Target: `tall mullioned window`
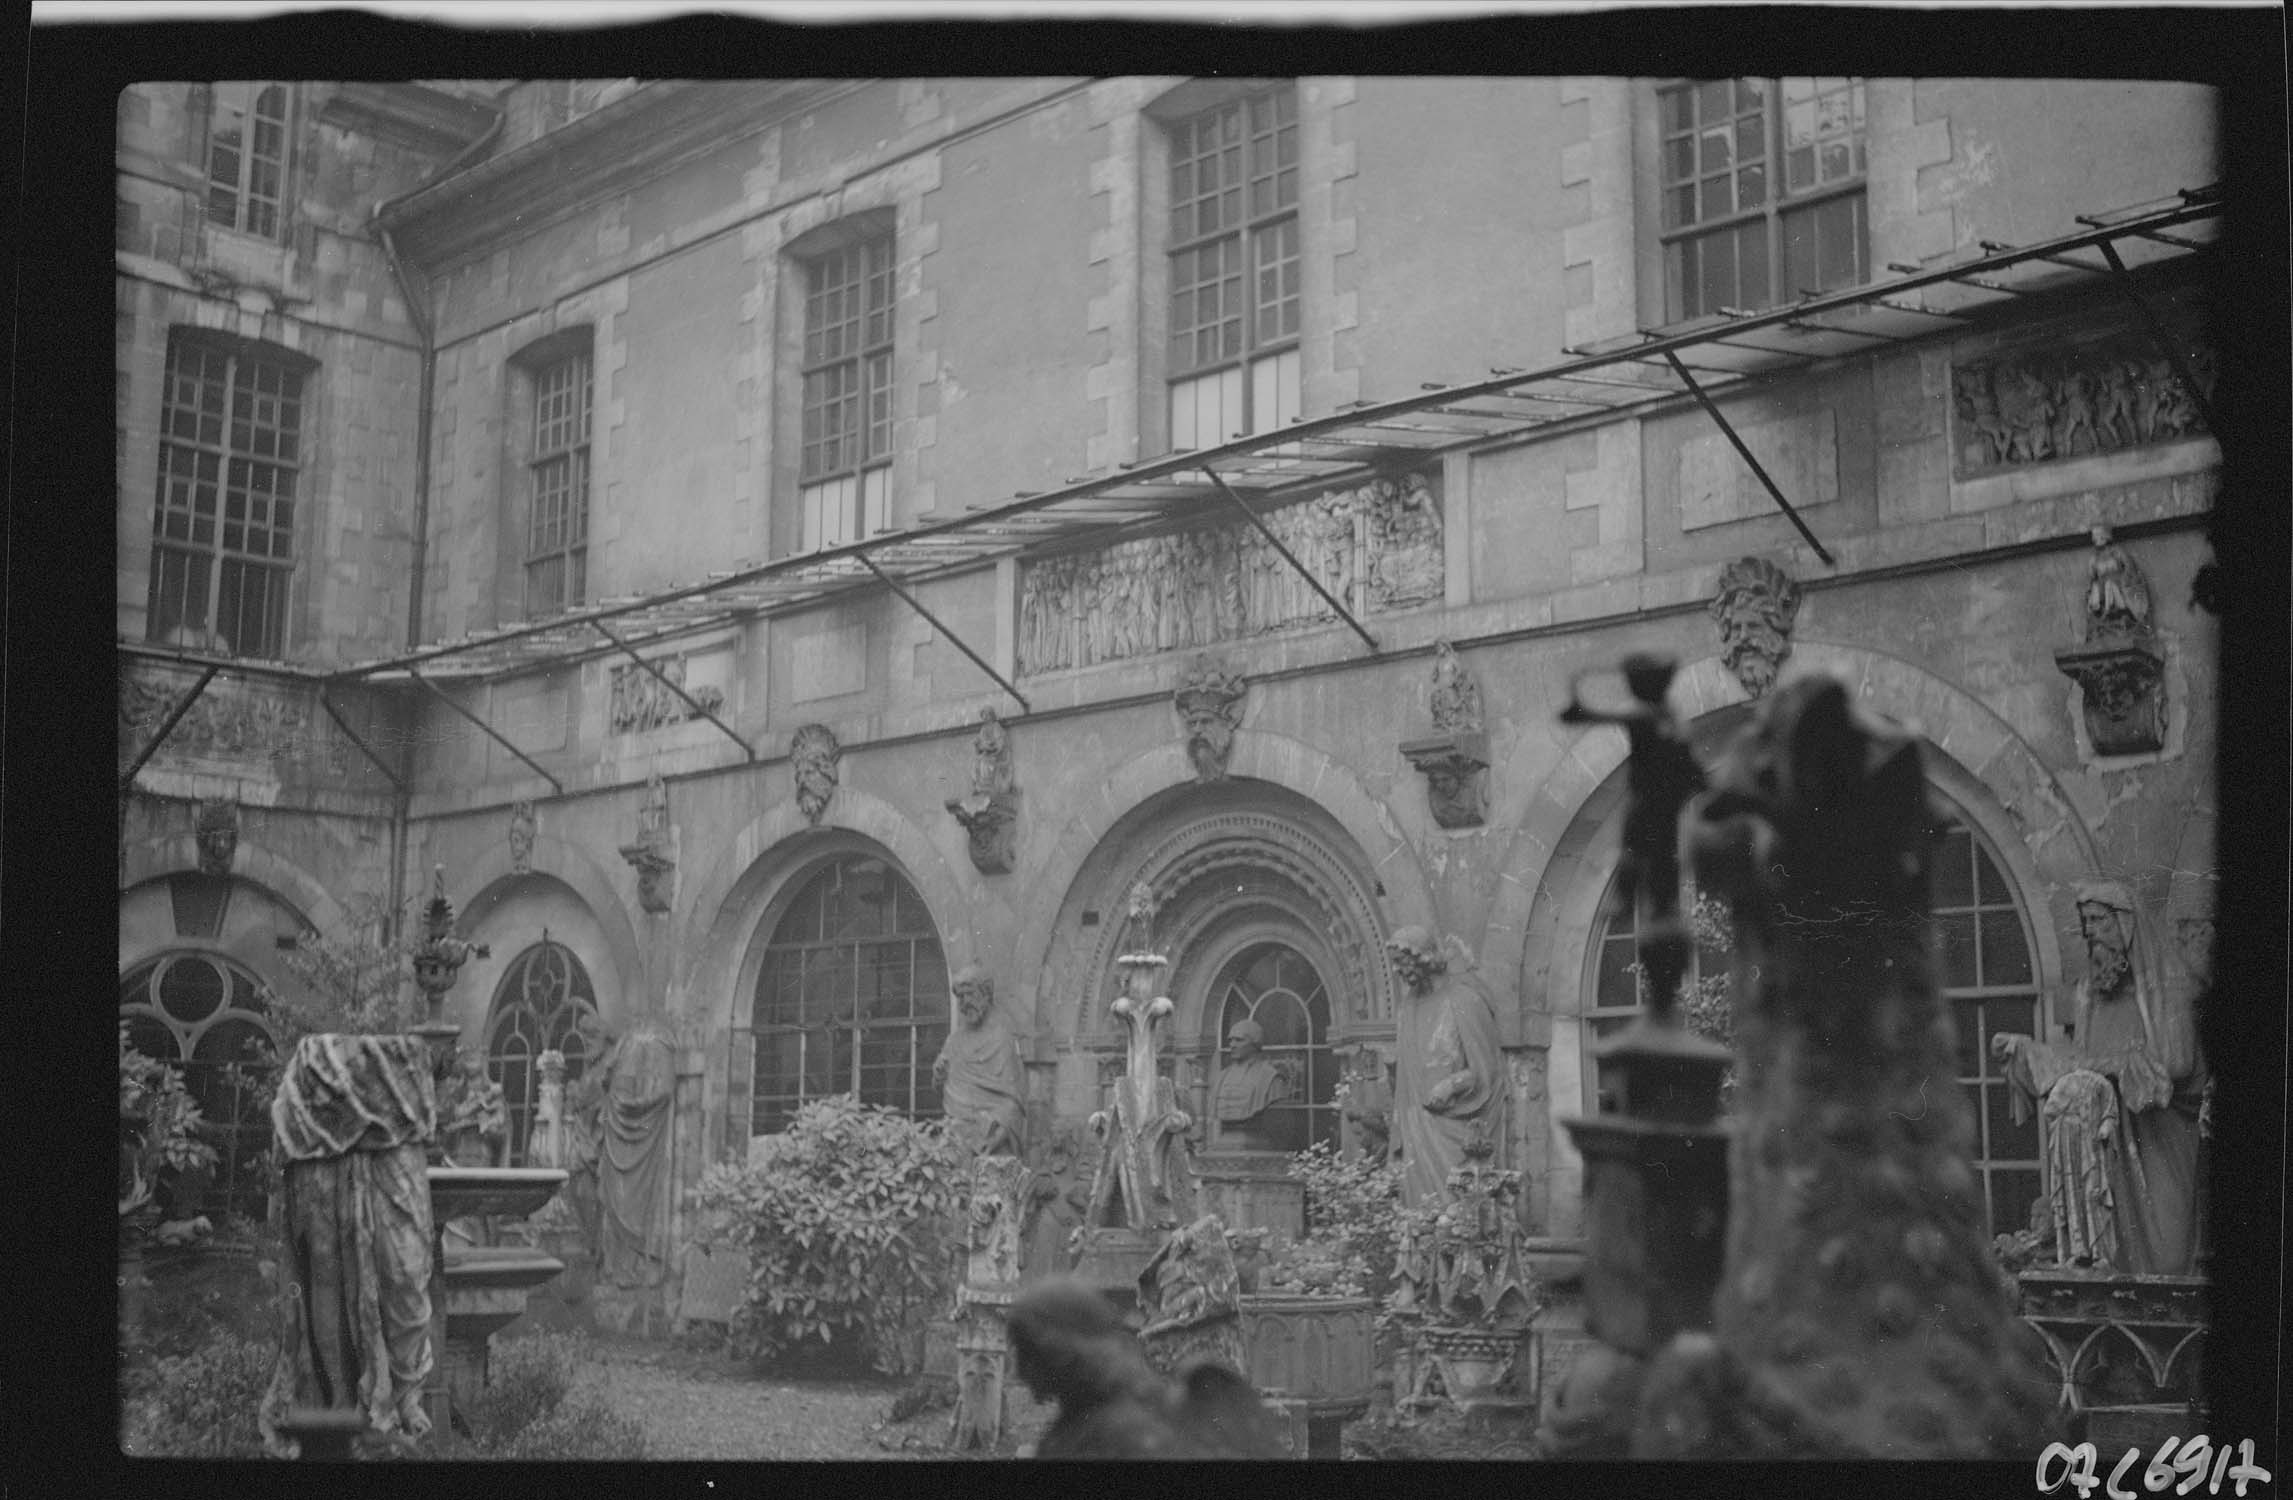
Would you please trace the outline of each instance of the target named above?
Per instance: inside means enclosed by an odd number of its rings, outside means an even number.
[[[206,205],[208,218],[218,225],[273,239],[281,238],[288,177],[290,95],[285,84],[228,82],[213,85],[208,136]]]
[[[241,656],[275,658],[284,655],[289,591],[294,565],[294,535],[304,374],[300,366],[238,341],[210,339],[177,329],[167,353],[146,629],[150,639]]]
[[[1170,443],[1177,450],[1204,448],[1277,428],[1300,415],[1300,237],[1297,103],[1295,86],[1284,84],[1193,115],[1170,126],[1170,299],[1168,358]]]
[[[1668,322],[1732,310],[1755,311],[1865,282],[1870,271],[1865,201],[1865,89],[1859,78],[1802,78],[1693,80],[1659,90],[1663,244]]]
[[[131,1045],[146,1056],[174,1066],[201,1112],[203,1139],[219,1153],[201,1208],[214,1216],[233,1211],[260,1221],[267,1201],[263,1162],[271,1141],[267,1077],[279,1039],[271,1027],[263,982],[249,970],[216,952],[184,950],[145,960],[121,976],[119,1002]]]
[[[931,1068],[947,1035],[951,1002],[947,969],[934,922],[913,886],[881,857],[849,856],[835,860],[809,879],[776,925],[766,951],[753,1002],[752,1134],[783,1130],[803,1102],[845,1093],[920,1118],[936,1118],[943,1110]]]
[[[1214,983],[1211,997],[1221,1049],[1237,1023],[1246,1020],[1256,1023],[1263,1034],[1262,1053],[1283,1069],[1291,1086],[1285,1099],[1268,1107],[1258,1125],[1262,1133],[1280,1141],[1280,1149],[1298,1150],[1315,1141],[1337,1145],[1339,1121],[1335,1093],[1339,1069],[1328,1043],[1331,999],[1318,971],[1302,953],[1282,942],[1254,943],[1227,964]]]
[[[568,1092],[590,1062],[590,1039],[581,1027],[597,1022],[597,997],[585,967],[571,950],[545,936],[516,957],[496,990],[486,1044],[490,1075],[503,1087],[510,1128],[508,1165],[532,1165],[532,1132],[539,1100],[540,1075],[537,1060],[543,1052],[554,1050],[563,1055]]]
[[[855,540],[889,525],[894,315],[896,296],[894,238],[882,232],[830,250],[805,262],[805,311],[802,380],[800,480],[802,513],[801,549],[807,551]]]
[[[585,599],[590,479],[590,440],[592,420],[592,355],[585,349],[549,363],[535,371],[531,490],[526,557],[526,612],[531,618],[578,606]]]

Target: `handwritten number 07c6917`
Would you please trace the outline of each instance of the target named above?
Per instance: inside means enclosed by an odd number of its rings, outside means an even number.
[[[2205,1483],[2208,1495],[2219,1495],[2226,1478],[2237,1497],[2246,1497],[2249,1482],[2268,1484],[2274,1476],[2256,1462],[2253,1439],[2215,1447],[2207,1436],[2199,1433],[2186,1440],[2166,1437],[2141,1473],[2141,1490],[2156,1496],[2170,1491],[2185,1497]],[[2074,1488],[2079,1500],[2089,1500],[2097,1486],[2103,1489],[2105,1500],[2133,1500],[2138,1493],[2125,1482],[2143,1456],[2138,1448],[2128,1448],[2105,1480],[2099,1472],[2099,1452],[2091,1441],[2073,1446],[2058,1442],[2049,1444],[2037,1460],[2035,1478],[2038,1493],[2052,1496],[2067,1484]]]

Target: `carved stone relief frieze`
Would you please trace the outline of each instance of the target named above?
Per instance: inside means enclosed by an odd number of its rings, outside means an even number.
[[[617,665],[612,669],[609,708],[610,731],[617,734],[641,732],[698,718],[699,712],[666,684],[673,683],[704,710],[714,713],[724,704],[723,689],[712,685],[687,686],[687,657],[680,655],[649,662],[660,677],[633,662]]]
[[[1218,523],[1032,563],[1022,573],[1017,658],[1021,674],[1062,670],[1164,651],[1193,649],[1280,629],[1335,620],[1329,604],[1254,527]],[[1425,476],[1407,474],[1291,504],[1263,515],[1267,527],[1328,592],[1355,614],[1403,608],[1443,597],[1443,520],[1439,502]]]
[[[1772,687],[1791,646],[1791,636],[1802,594],[1797,584],[1782,568],[1761,557],[1746,557],[1728,565],[1720,575],[1717,593],[1707,607],[1719,627],[1725,663],[1751,698],[1760,698]]]
[[[197,758],[267,763],[277,772],[296,768],[333,775],[347,774],[350,764],[348,743],[301,697],[270,688],[219,680],[210,683],[172,728],[156,752],[156,758]],[[123,754],[132,754],[149,742],[196,679],[127,669],[120,678],[119,736]]]
[[[1997,469],[2112,452],[2201,435],[2199,407],[2175,375],[2170,362],[2146,334],[2130,333],[2075,348],[2011,354],[1953,367],[1952,384],[1955,419],[1954,468],[1960,478]],[[2217,365],[2212,348],[2182,338],[2192,370],[2208,399],[2212,395]]]
[[[790,752],[798,806],[809,824],[819,824],[839,784],[839,766],[842,750],[833,732],[827,726],[815,723],[802,726],[794,732]]]

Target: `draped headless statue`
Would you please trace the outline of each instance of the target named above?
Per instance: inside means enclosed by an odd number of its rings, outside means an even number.
[[[1024,1091],[1024,1070],[1016,1042],[994,1007],[993,981],[978,964],[966,964],[952,979],[958,1023],[951,1031],[934,1064],[933,1075],[942,1092],[943,1110],[958,1134],[984,1156],[1020,1155]]]
[[[1452,972],[1449,960],[1429,930],[1412,926],[1395,933],[1386,946],[1409,991],[1397,1019],[1398,1068],[1395,1089],[1395,1131],[1400,1147],[1406,1201],[1416,1207],[1444,1200],[1451,1172],[1465,1161],[1468,1142],[1486,1140],[1501,1163],[1506,1147],[1506,1075],[1493,1002],[1484,987],[1471,976]]]
[[[663,1279],[668,1265],[671,1203],[671,1147],[676,1058],[670,1039],[654,1027],[641,1027],[614,1043],[594,1067],[604,1082],[597,1117],[598,1253],[601,1273],[615,1286],[656,1285]]]

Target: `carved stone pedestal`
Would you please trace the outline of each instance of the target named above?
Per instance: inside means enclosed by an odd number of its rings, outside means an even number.
[[[1242,1294],[1238,1299],[1248,1378],[1285,1421],[1294,1457],[1337,1458],[1344,1425],[1368,1410],[1375,1373],[1375,1305],[1370,1299],[1289,1294]]]
[[[1017,1288],[965,1288],[964,1309],[956,1329],[956,1400],[949,1444],[959,1451],[995,1448],[1008,1426],[1008,1391],[1011,1362],[1006,1315]]]
[[[1485,821],[1489,798],[1487,780],[1489,753],[1486,733],[1477,730],[1453,732],[1400,743],[1399,750],[1418,772],[1427,778],[1429,809],[1440,828],[1478,828]]]
[[[1211,1152],[1197,1158],[1196,1173],[1204,1210],[1217,1214],[1232,1232],[1266,1227],[1273,1245],[1302,1237],[1304,1232],[1305,1186],[1287,1175],[1288,1155],[1278,1152]]]
[[[2140,640],[2104,638],[2079,648],[2056,651],[2057,668],[2080,686],[2084,724],[2096,755],[2115,756],[2155,753],[2163,747],[2166,733],[2166,705],[2163,687],[2163,657],[2148,644]]]
[[[2021,1315],[2045,1341],[2053,1371],[2061,1380],[2061,1409],[2075,1441],[2091,1441],[2106,1455],[2138,1445],[2153,1453],[2166,1436],[2186,1437],[2205,1430],[2200,1375],[2208,1316],[2207,1281],[2197,1276],[2151,1275],[2058,1266],[2028,1269],[2017,1277]]]

